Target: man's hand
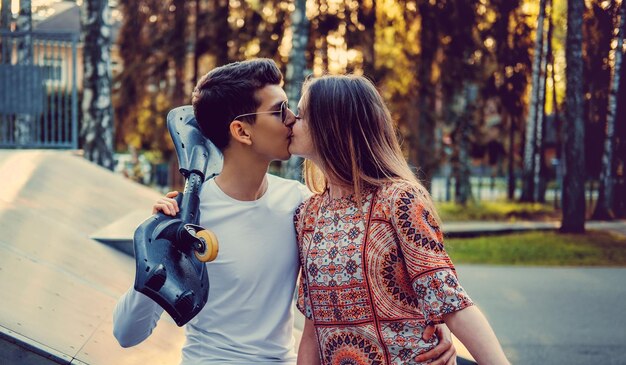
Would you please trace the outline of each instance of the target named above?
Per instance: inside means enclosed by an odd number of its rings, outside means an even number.
[[[453,345],[451,333],[447,326],[443,324],[435,326],[431,325],[426,328],[422,337],[425,341],[431,338],[435,333],[439,339],[439,343],[432,349],[425,353],[420,355],[415,358],[415,362],[421,362],[429,360],[432,360],[431,365],[456,365],[456,350]]]

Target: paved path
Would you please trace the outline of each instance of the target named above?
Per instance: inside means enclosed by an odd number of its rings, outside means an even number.
[[[458,265],[457,269],[461,283],[486,315],[497,334],[512,364],[563,364],[574,365],[601,364],[605,365],[626,364],[626,284],[626,268],[587,268],[501,267],[474,265]]]
[[[491,234],[500,234],[527,231],[551,231],[560,229],[560,222],[555,221],[551,222],[522,221],[516,222],[475,221],[474,221],[466,221],[462,222],[444,222],[443,227],[445,234],[449,237],[460,237],[475,236]],[[599,230],[604,230],[626,236],[626,220],[617,220],[613,221],[586,221],[586,229]]]

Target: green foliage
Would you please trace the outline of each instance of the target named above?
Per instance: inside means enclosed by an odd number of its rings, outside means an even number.
[[[436,202],[437,210],[443,222],[460,221],[508,221],[531,220],[557,220],[560,218],[559,213],[550,204],[530,203],[524,203],[504,201],[486,201],[482,202],[470,202],[464,206],[462,205],[450,202]]]
[[[496,236],[486,236],[466,239],[452,238],[446,240],[446,249],[454,263],[492,264],[501,265],[539,265],[562,266],[626,266],[626,238],[621,236],[601,231],[589,231],[584,234],[562,234],[554,232],[534,232]]]
[[[350,72],[367,75],[374,79],[398,124],[404,150],[410,163],[423,173],[425,185],[443,164],[460,161],[469,166],[468,156],[475,159],[484,158],[485,146],[495,141],[508,153],[511,177],[519,169],[523,124],[527,108],[531,59],[539,2],[528,0],[348,0],[308,0],[309,40],[305,53],[307,73]],[[271,57],[285,72],[291,46],[291,14],[295,7],[293,1],[275,0],[199,0],[186,2],[182,0],[119,0],[123,23],[117,42],[123,70],[115,80],[114,94],[116,147],[122,151],[131,145],[138,149],[162,151],[165,158],[173,152],[164,123],[167,112],[174,107],[188,103],[195,80],[215,66],[238,60],[256,57]],[[609,47],[616,16],[616,2],[586,0],[587,11],[585,24],[586,106],[590,126],[586,144],[593,155],[589,160],[590,168],[598,168],[606,115],[606,99],[610,69]],[[561,105],[565,94],[565,58],[566,0],[553,0],[554,50],[558,101]],[[472,103],[473,109],[462,107],[466,86],[477,87],[479,97]],[[547,112],[552,106],[551,80],[548,80]],[[452,157],[443,152],[443,139]],[[457,150],[463,141],[463,154]],[[497,162],[502,165],[504,152]]]

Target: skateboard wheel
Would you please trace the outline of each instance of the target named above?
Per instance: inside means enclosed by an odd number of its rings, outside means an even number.
[[[195,256],[199,261],[204,262],[209,262],[213,261],[217,257],[218,251],[218,242],[217,238],[213,232],[209,230],[202,230],[195,233],[197,237],[204,241],[205,245],[205,249],[203,252],[197,251],[194,252]]]

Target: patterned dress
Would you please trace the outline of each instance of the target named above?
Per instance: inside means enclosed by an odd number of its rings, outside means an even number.
[[[422,340],[422,335],[426,325],[441,323],[443,314],[454,312],[474,304],[459,284],[453,264],[444,249],[442,233],[432,216],[422,203],[423,196],[416,188],[406,183],[388,183],[382,187],[365,191],[360,209],[354,198],[330,199],[328,193],[314,196],[303,203],[297,210],[294,218],[298,240],[301,272],[297,306],[306,317],[314,322],[323,365],[397,364],[416,364],[415,357],[435,346],[438,340],[435,336],[429,341]]]

